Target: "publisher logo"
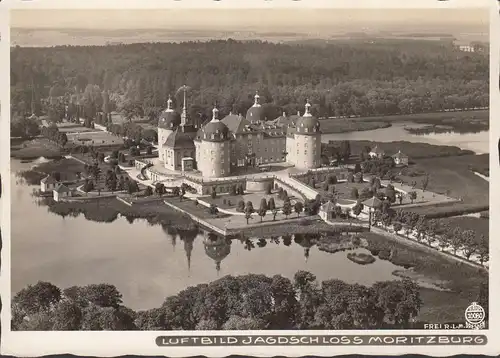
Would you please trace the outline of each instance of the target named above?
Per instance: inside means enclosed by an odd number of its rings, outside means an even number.
[[[469,329],[479,329],[484,328],[485,324],[484,322],[485,318],[485,312],[482,306],[475,302],[470,304],[465,311],[465,319],[467,323],[466,326]]]

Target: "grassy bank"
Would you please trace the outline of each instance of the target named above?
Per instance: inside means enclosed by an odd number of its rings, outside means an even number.
[[[487,239],[489,236],[489,221],[487,218],[465,217],[456,217],[452,218],[445,218],[439,220],[440,226],[443,224],[452,227],[458,227],[463,230],[472,230],[478,235],[484,235]]]
[[[324,119],[320,120],[320,124],[322,133],[324,134],[343,133],[359,131],[364,131],[390,127],[391,123],[384,121],[371,121],[367,122],[360,119],[338,118],[332,119]]]
[[[370,122],[401,122],[410,121],[423,124],[446,125],[451,125],[452,122],[458,123],[463,122],[480,122],[485,123],[489,122],[489,110],[475,110],[473,111],[441,112],[412,114],[404,115],[382,116],[364,117],[356,118],[357,121]]]
[[[474,268],[468,265],[444,257],[438,253],[427,252],[423,253],[422,250],[370,232],[361,234],[368,243],[368,248],[374,255],[378,255],[382,252],[391,253],[387,258],[394,264],[409,269],[409,275],[421,275],[440,284],[446,291],[434,290],[426,288],[421,289],[423,304],[418,319],[429,322],[455,321],[459,322],[463,321],[463,314],[468,305],[477,299],[481,282],[488,279],[487,271]],[[439,311],[442,319],[438,320],[435,313]]]
[[[410,161],[416,159],[454,156],[473,155],[474,152],[467,150],[463,150],[455,146],[434,145],[432,144],[403,141],[381,142],[362,140],[352,140],[354,141],[349,141],[352,154],[357,155],[363,151],[366,146],[372,148],[376,146],[385,151],[386,155],[392,155],[400,151],[409,156]],[[336,147],[340,146],[340,141],[332,141]]]

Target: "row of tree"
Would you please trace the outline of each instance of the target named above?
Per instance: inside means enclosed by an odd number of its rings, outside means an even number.
[[[386,228],[391,225],[396,233],[403,231],[407,236],[414,232],[417,234],[416,239],[420,242],[426,242],[430,245],[437,242],[442,250],[451,246],[455,254],[461,249],[466,259],[470,259],[472,255],[477,254],[482,265],[485,262],[489,261],[489,240],[483,235],[478,236],[476,232],[470,229],[464,230],[457,226],[453,227],[449,224],[435,219],[427,219],[425,215],[421,215],[411,212],[407,212],[401,209],[397,211],[392,210],[387,206],[382,206],[375,210],[372,217],[374,223],[382,223]]]
[[[292,281],[279,275],[268,277],[263,275],[227,276],[213,282],[190,287],[166,299],[161,307],[137,312],[123,306],[122,296],[115,286],[107,284],[96,284],[79,287],[75,286],[62,290],[48,282],[40,282],[17,292],[12,301],[12,330],[19,330],[236,330],[269,329],[369,329],[385,327],[406,328],[417,315],[422,305],[418,286],[409,280],[379,282],[371,287],[346,283],[339,280],[329,280],[319,283],[314,275],[305,271],[298,271]]]

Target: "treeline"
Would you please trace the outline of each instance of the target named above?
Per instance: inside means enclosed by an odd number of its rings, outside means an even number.
[[[190,86],[188,114],[197,119],[202,115],[209,116],[210,107],[217,101],[222,115],[230,112],[243,113],[252,105],[255,90],[259,90],[266,115],[270,119],[276,118],[284,110],[291,114],[303,109],[305,98],[311,99],[314,114],[321,116],[361,116],[415,113],[457,108],[461,109],[488,106],[488,53],[465,53],[457,50],[449,41],[431,41],[385,42],[380,44],[358,43],[339,43],[320,46],[276,44],[258,41],[246,42],[229,40],[223,41],[143,44],[77,47],[65,46],[49,48],[13,48],[11,59],[11,102],[14,113],[24,114],[32,109],[40,111],[42,98],[65,96],[84,106],[83,115],[90,116],[101,110],[105,112],[116,109],[130,116],[148,116],[153,119],[165,105],[168,95],[172,94],[178,107],[182,101],[181,94],[175,95],[178,88],[184,84]]]
[[[190,287],[166,299],[161,307],[137,312],[123,305],[122,296],[115,286],[107,284],[97,284],[80,287],[75,286],[62,290],[48,282],[41,282],[17,292],[12,301],[12,330],[214,330],[293,329],[371,329],[384,327],[403,328],[408,327],[417,315],[422,305],[418,286],[410,280],[376,282],[372,287],[346,283],[339,280],[329,280],[319,283],[314,275],[305,271],[298,271],[293,280],[277,275],[270,277],[253,274],[242,276],[226,276],[210,283]]]

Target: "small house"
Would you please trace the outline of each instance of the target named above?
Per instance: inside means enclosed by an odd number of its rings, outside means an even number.
[[[373,211],[382,207],[382,201],[375,196],[372,197],[362,202],[363,206],[363,210],[365,213],[369,213]]]
[[[409,158],[405,153],[404,155],[401,151],[397,151],[399,152],[393,155],[392,156],[392,157],[396,166],[407,166],[409,162]]]
[[[71,191],[67,186],[63,184],[58,184],[53,191],[53,197],[56,202],[60,201],[63,199],[71,196]]]
[[[58,183],[56,179],[53,176],[49,175],[48,176],[43,178],[40,182],[40,184],[41,192],[45,193],[53,191],[55,188],[57,183]]]
[[[370,158],[384,159],[385,152],[377,146],[374,147],[374,149],[373,147],[369,153]]]
[[[321,206],[319,212],[319,216],[320,216],[322,220],[327,221],[332,220],[335,216],[335,210],[336,206],[332,201],[328,201]]]

